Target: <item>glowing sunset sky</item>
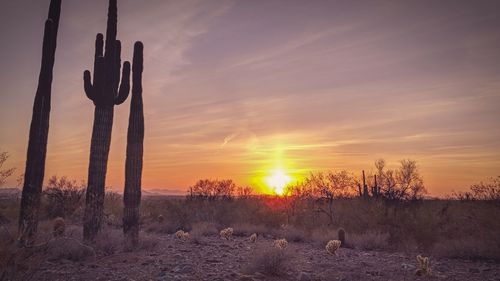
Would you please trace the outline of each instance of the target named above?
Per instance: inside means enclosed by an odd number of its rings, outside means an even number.
[[[122,42],[122,60],[131,60],[133,43],[139,39],[145,44],[144,97],[146,130],[143,181],[144,189],[161,188],[183,190],[200,178],[231,178],[240,184],[259,185],[270,171],[279,167],[298,177],[311,171],[347,169],[358,174],[362,169],[371,170],[375,159],[385,158],[390,168],[395,168],[401,158],[417,159],[430,195],[443,195],[455,190],[464,190],[472,183],[500,174],[500,1],[263,1],[209,1],[119,0],[118,37]],[[54,174],[86,180],[94,106],[83,91],[82,72],[92,68],[95,34],[106,30],[107,1],[63,0],[55,67],[46,172],[46,179]],[[0,150],[9,152],[12,158],[4,165],[18,167],[17,174],[23,172],[34,96],[39,72],[44,21],[47,15],[49,0],[3,0],[0,12],[0,128]],[[116,108],[106,184],[120,190],[123,184],[126,138],[129,106],[129,101]],[[14,186],[16,175],[8,183]]]

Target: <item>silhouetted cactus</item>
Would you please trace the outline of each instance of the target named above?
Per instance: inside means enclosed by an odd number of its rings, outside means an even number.
[[[377,179],[377,175],[374,175],[374,184],[372,188],[372,196],[378,198],[380,195],[380,187],[378,185]]]
[[[341,227],[338,231],[338,240],[341,241],[341,245],[346,245],[346,233],[344,229],[342,228]]]
[[[124,102],[128,96],[130,88],[129,82],[130,70],[130,62],[124,62],[120,84],[119,86],[121,62],[121,46],[120,41],[116,40],[117,28],[117,0],[110,0],[109,3],[105,47],[102,34],[97,34],[96,38],[95,47],[94,70],[93,80],[91,82],[90,71],[86,70],[84,73],[84,87],[87,97],[92,100],[95,106],[94,120],[90,152],[90,157],[88,175],[88,185],[86,195],[86,204],[84,216],[84,239],[88,241],[93,241],[101,225],[103,213],[103,207],[105,191],[105,183],[113,120],[114,105],[118,105]]]
[[[143,162],[144,117],[143,111],[142,92],[143,51],[143,44],[140,42],[136,42],[134,48],[132,71],[132,94],[131,98],[129,120],[127,142],[125,177],[124,204],[123,230],[125,235],[126,247],[136,247],[138,243],[139,229],[139,212],[141,196],[141,182]]]
[[[51,90],[53,75],[53,68],[54,64],[61,5],[61,0],[52,0],[50,4],[48,18],[45,23],[42,53],[42,59],[37,90],[35,96],[32,118],[30,127],[26,166],[25,169],[20,212],[18,230],[19,233],[18,240],[20,246],[27,246],[31,245],[36,234],[38,222],[38,214],[44,174],[48,135],[51,103]]]

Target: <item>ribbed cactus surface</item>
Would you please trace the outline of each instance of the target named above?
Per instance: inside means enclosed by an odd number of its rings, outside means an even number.
[[[103,34],[97,34],[95,44],[94,71],[92,79],[90,71],[86,70],[84,74],[84,87],[87,97],[92,100],[95,106],[93,129],[91,143],[88,176],[88,183],[86,195],[86,203],[84,215],[84,240],[93,241],[101,225],[105,192],[105,184],[113,121],[114,105],[119,105],[127,99],[130,88],[129,82],[130,70],[130,62],[124,62],[120,81],[121,59],[121,43],[116,39],[117,31],[117,0],[110,0],[109,5],[105,44],[103,43]]]
[[[55,60],[55,54],[57,43],[57,37],[61,7],[61,0],[52,0],[50,4],[48,18],[45,23],[42,52],[42,59],[37,90],[35,96],[32,118],[30,129],[26,165],[25,169],[21,203],[18,229],[19,233],[18,237],[20,246],[29,246],[32,244],[37,231],[38,217],[42,187],[44,176],[51,103],[51,91],[53,76],[53,68]]]
[[[125,173],[124,208],[123,229],[125,236],[126,247],[133,248],[138,245],[139,237],[139,212],[141,196],[141,182],[143,163],[144,118],[143,110],[142,91],[143,52],[143,44],[140,42],[135,42],[132,70],[133,79],[127,140],[126,164]]]

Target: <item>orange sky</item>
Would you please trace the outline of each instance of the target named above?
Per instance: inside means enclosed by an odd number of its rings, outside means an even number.
[[[143,179],[143,188],[183,190],[200,178],[231,178],[240,184],[259,186],[273,169],[280,168],[297,177],[312,171],[348,169],[358,175],[362,169],[371,170],[375,159],[385,158],[390,168],[396,168],[400,159],[409,158],[417,161],[431,195],[445,195],[454,190],[466,190],[470,184],[499,174],[500,168],[500,36],[500,12],[493,1],[359,1],[165,1],[155,0],[144,2],[121,0],[119,4],[118,38],[122,40],[123,52],[122,60],[130,59],[134,40],[142,40],[145,46],[144,96],[146,130]],[[93,1],[64,1],[62,10],[53,86],[53,97],[46,170],[46,178],[55,174],[86,180],[93,113],[94,106],[83,93],[82,71],[92,66],[94,34],[105,30],[106,2]],[[23,172],[31,112],[39,68],[43,25],[49,0],[4,2],[0,15],[0,37],[10,39],[0,44],[0,129],[0,149],[12,154],[5,166],[18,168],[17,174]],[[123,184],[127,124],[129,103],[116,107],[108,170],[107,185],[119,190]],[[16,174],[6,185],[15,185]]]

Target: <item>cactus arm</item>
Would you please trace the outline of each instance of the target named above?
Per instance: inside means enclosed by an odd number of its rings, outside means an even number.
[[[122,78],[119,89],[118,94],[116,97],[114,101],[115,105],[118,105],[123,103],[127,98],[129,94],[130,90],[130,64],[127,60],[123,65],[122,74]]]
[[[91,82],[90,71],[85,69],[83,77],[84,83],[84,89],[87,96],[90,100],[94,100],[95,96],[94,88]]]
[[[95,43],[95,47],[94,66],[94,75],[93,80],[95,84],[97,74],[98,62],[100,57],[103,57],[103,46],[104,48],[103,35],[100,33],[98,33],[96,37]]]

